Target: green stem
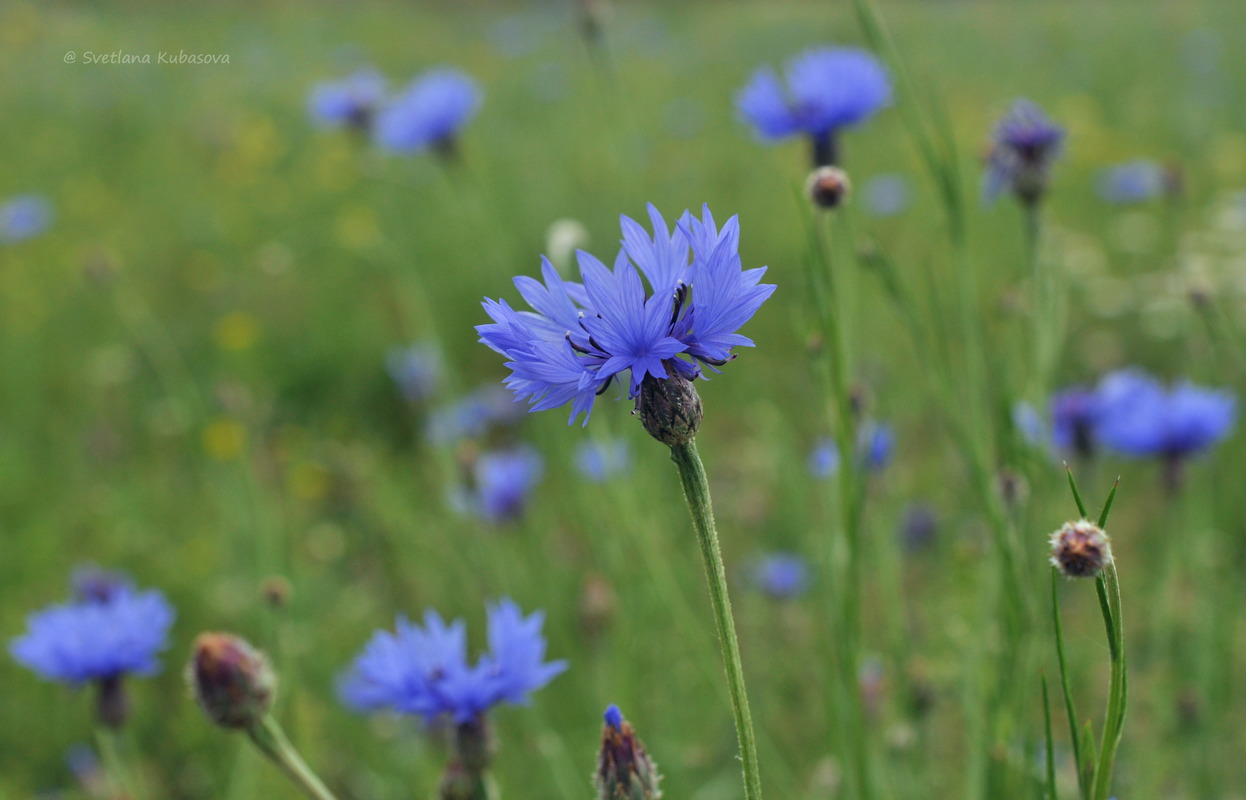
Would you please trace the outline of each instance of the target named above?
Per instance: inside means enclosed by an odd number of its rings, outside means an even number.
[[[708,480],[693,438],[686,443],[671,446],[671,457],[678,470],[685,497],[698,538],[703,559],[730,692],[741,757],[746,800],[761,800],[762,795],[754,732],[748,702],[738,643],[732,616],[725,572],[714,522]]]
[[[1080,737],[1077,719],[1067,666],[1057,592],[1059,576],[1058,568],[1051,566],[1051,607],[1061,683],[1070,730],[1070,739],[1076,770],[1078,785],[1078,797],[1085,799],[1086,789],[1083,769],[1085,764],[1080,749]],[[1080,497],[1077,503],[1081,506]]]
[[[1115,564],[1111,562],[1097,578],[1098,588],[1103,600],[1103,613],[1109,639],[1111,663],[1109,697],[1099,754],[1095,767],[1091,796],[1092,800],[1108,800],[1110,792],[1116,752],[1122,737],[1127,698],[1127,679],[1119,582]]]
[[[337,800],[334,796],[302,759],[290,742],[277,722],[271,715],[266,715],[258,724],[248,729],[248,733],[260,750],[284,772],[306,795],[314,800]]]
[[[97,732],[97,740],[105,771],[114,785],[114,788],[133,800],[140,800],[147,795],[140,790],[122,754],[121,732],[101,725]]]

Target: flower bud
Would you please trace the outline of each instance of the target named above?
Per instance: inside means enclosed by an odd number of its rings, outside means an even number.
[[[639,414],[645,430],[656,439],[670,446],[683,445],[692,440],[700,426],[703,416],[703,407],[695,387],[692,382],[672,372],[667,379],[659,379],[647,374],[642,382],[635,413]]]
[[[851,189],[851,183],[846,172],[835,166],[820,166],[809,175],[805,187],[806,194],[811,202],[817,207],[829,210],[837,207],[846,201]]]
[[[276,688],[276,677],[265,656],[241,638],[225,633],[203,633],[196,639],[186,676],[197,702],[213,722],[227,728],[249,729],[259,723],[272,707]]]
[[[606,711],[598,768],[595,778],[598,800],[651,800],[662,796],[658,786],[660,779],[656,764],[649,758],[641,741],[637,738],[631,725],[624,720],[617,706],[611,704]]]
[[[1112,562],[1112,556],[1108,539],[1104,531],[1094,524],[1086,520],[1079,520],[1074,522],[1067,522],[1051,536],[1052,553],[1051,562],[1067,577],[1079,578],[1096,576],[1103,568]]]

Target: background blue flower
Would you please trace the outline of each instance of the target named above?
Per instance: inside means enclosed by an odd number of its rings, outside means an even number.
[[[176,614],[161,592],[155,590],[135,591],[120,585],[106,598],[54,606],[29,616],[26,633],[11,642],[10,652],[17,661],[47,679],[74,684],[128,674],[149,675],[159,671],[160,664],[155,655],[168,646],[168,633]]]
[[[35,237],[47,230],[53,221],[53,210],[50,202],[41,195],[30,194],[13,197],[0,206],[0,243],[14,243]]]
[[[1105,376],[1096,389],[1097,437],[1107,447],[1126,456],[1177,458],[1192,455],[1220,441],[1230,433],[1236,418],[1236,398],[1228,391],[1208,389],[1184,381],[1168,389],[1155,378],[1138,369],[1124,369]]]
[[[1034,202],[1045,190],[1051,164],[1061,152],[1066,133],[1063,128],[1054,123],[1038,105],[1026,99],[1017,99],[996,125],[982,188],[983,201],[992,204],[1005,189],[1013,192],[1026,202]]]
[[[448,145],[456,138],[460,130],[475,114],[481,104],[481,91],[473,79],[458,70],[443,68],[426,73],[418,78],[380,111],[375,123],[375,137],[378,144],[387,149],[403,153],[415,153],[431,147]]]
[[[867,51],[851,48],[824,47],[806,51],[789,61],[783,81],[771,67],[763,67],[756,71],[737,97],[736,105],[741,117],[753,126],[761,138],[774,140],[800,133],[818,136],[833,134],[841,128],[862,122],[890,103],[892,94],[890,80],[886,71],[876,57]]]
[[[366,68],[357,71],[343,80],[318,84],[312,90],[308,99],[308,113],[315,122],[328,127],[367,127],[385,100],[387,85],[385,78],[374,69]]]
[[[461,619],[448,624],[434,610],[426,612],[424,626],[413,624],[399,615],[394,633],[378,630],[339,681],[339,696],[347,706],[362,711],[386,709],[423,716],[430,724],[444,714],[460,724],[474,720],[499,703],[526,704],[530,696],[567,668],[566,661],[545,662],[546,643],[542,631],[544,615],[539,611],[525,617],[516,604],[506,598],[488,608],[488,651],[470,666],[466,654],[466,629]]]

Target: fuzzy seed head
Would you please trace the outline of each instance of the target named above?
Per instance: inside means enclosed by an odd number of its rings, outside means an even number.
[[[265,656],[240,637],[224,633],[203,633],[195,641],[192,656],[187,668],[187,680],[196,699],[207,716],[216,724],[228,728],[247,729],[259,723],[271,708],[276,692],[276,677]]]
[[[1101,570],[1113,561],[1108,539],[1104,531],[1094,524],[1084,519],[1066,523],[1051,536],[1052,553],[1051,561],[1066,577],[1077,578],[1095,577]]]
[[[851,183],[846,172],[835,166],[820,166],[811,173],[806,182],[805,189],[809,199],[816,207],[828,210],[836,208],[846,201],[851,190]]]

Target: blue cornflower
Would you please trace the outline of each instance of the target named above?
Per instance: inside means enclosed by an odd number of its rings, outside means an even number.
[[[379,112],[375,127],[375,139],[383,148],[402,153],[414,153],[430,148],[452,152],[457,133],[475,114],[481,102],[481,93],[475,80],[458,70],[443,68],[430,71],[421,76]]]
[[[1105,446],[1126,456],[1141,457],[1160,456],[1170,460],[1177,460],[1194,454],[1218,442],[1229,434],[1236,419],[1236,398],[1228,391],[1208,389],[1184,381],[1167,389],[1155,378],[1138,369],[1125,369],[1104,376],[1096,390],[1097,421],[1096,435]]]
[[[1051,440],[1056,450],[1073,453],[1082,457],[1088,457],[1094,454],[1098,438],[1097,425],[1100,415],[1098,396],[1096,392],[1082,386],[1074,386],[1053,394],[1050,400],[1051,430]]]
[[[484,453],[474,461],[469,488],[465,487],[452,499],[460,509],[473,513],[489,523],[502,523],[522,516],[532,492],[540,480],[543,469],[542,459],[536,451],[525,446],[509,449]]]
[[[357,71],[343,80],[318,84],[313,89],[308,98],[308,111],[314,122],[327,127],[342,127],[366,130],[385,100],[387,87],[385,78],[374,69],[366,68]]]
[[[811,578],[811,570],[806,560],[800,555],[790,552],[777,552],[768,555],[755,564],[752,575],[755,585],[765,593],[777,599],[790,599],[804,593],[808,588]]]
[[[430,724],[445,714],[461,725],[477,719],[498,703],[527,704],[530,693],[541,688],[567,668],[566,661],[545,662],[546,642],[542,633],[544,614],[538,611],[526,617],[510,599],[504,599],[488,608],[488,653],[482,654],[475,665],[468,664],[465,625],[460,619],[447,624],[436,611],[427,611],[422,627],[398,615],[395,632],[377,631],[339,682],[339,695],[345,704],[359,711],[386,709],[423,716]]]
[[[862,122],[891,102],[892,91],[888,74],[876,57],[862,49],[823,47],[807,51],[788,61],[784,83],[773,69],[767,66],[756,71],[737,97],[736,104],[741,117],[753,126],[763,139],[776,140],[799,134],[809,135],[814,143],[814,166],[836,165],[835,138],[841,129]]]
[[[981,193],[985,203],[993,203],[1004,189],[1009,189],[1026,205],[1035,204],[1046,190],[1051,164],[1061,152],[1066,131],[1053,122],[1037,104],[1025,99],[1017,99],[996,126]]]
[[[738,253],[739,221],[733,216],[719,231],[707,206],[700,221],[685,212],[672,234],[657,209],[649,205],[653,236],[628,217],[622,217],[623,245],[611,270],[587,252],[576,251],[583,283],[564,281],[546,258],[541,259],[544,284],[525,276],[516,277],[515,286],[535,312],[517,312],[504,300],[485,299],[483,306],[494,322],[477,326],[480,341],[506,357],[511,374],[505,381],[518,398],[527,398],[534,412],[571,404],[570,423],[583,413],[586,425],[596,396],[626,372],[629,397],[636,398],[646,376],[660,381],[673,375],[690,380],[701,376],[702,366],[715,369],[733,359],[732,348],[755,344],[736,332],[772,293],[775,286],[760,283],[766,267],[743,270]],[[646,292],[642,273],[652,291]]]
[[[524,411],[522,405],[516,403],[514,397],[498,385],[488,385],[480,388],[449,405],[439,408],[430,415],[426,428],[427,438],[436,443],[452,442],[460,439],[485,437],[491,430],[512,426],[522,418]]]
[[[857,463],[870,470],[882,470],[889,461],[894,445],[894,435],[890,426],[884,423],[868,422],[858,430],[855,451]],[[838,446],[833,438],[824,437],[818,440],[809,458],[809,470],[815,477],[824,478],[836,473],[840,464]]]
[[[1160,195],[1165,189],[1165,171],[1161,165],[1151,160],[1141,159],[1109,167],[1102,170],[1096,175],[1095,184],[1097,192],[1103,200],[1116,204],[1130,204],[1146,202]]]
[[[582,476],[589,481],[595,483],[603,483],[612,476],[626,472],[632,463],[630,449],[624,440],[612,440],[608,442],[585,441],[576,450],[576,464]]]
[[[44,196],[31,194],[13,197],[0,206],[0,243],[14,243],[34,237],[44,232],[51,225],[53,218],[53,211],[50,203]]]
[[[176,614],[161,592],[155,590],[137,591],[126,585],[114,585],[105,596],[88,596],[69,604],[53,606],[29,616],[27,632],[11,642],[10,652],[17,661],[47,679],[78,685],[90,681],[116,679],[125,674],[152,675],[160,669],[156,654],[167,647],[169,630]]]
[[[441,382],[443,371],[441,358],[437,350],[427,343],[418,343],[405,347],[396,347],[389,350],[385,360],[386,370],[406,399],[414,403],[422,402],[435,393]]]

